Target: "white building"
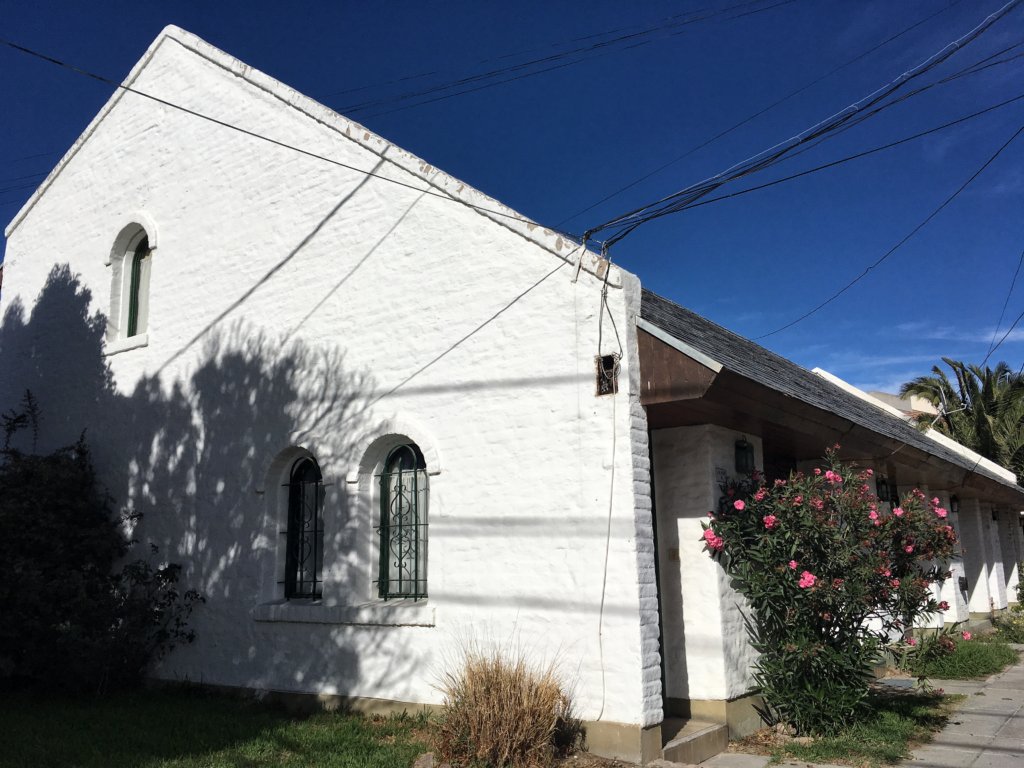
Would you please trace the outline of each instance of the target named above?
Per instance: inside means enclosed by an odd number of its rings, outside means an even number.
[[[743,734],[754,726],[748,646],[726,577],[700,545],[700,521],[717,502],[718,480],[735,473],[735,443],[750,440],[759,466],[778,473],[811,461],[840,436],[853,455],[871,457],[890,483],[959,497],[961,535],[972,543],[960,566],[968,583],[956,617],[987,616],[1012,598],[1022,547],[1016,512],[1024,499],[1012,476],[920,434],[901,418],[641,288],[638,279],[184,31],[168,27],[9,226],[0,326],[0,406],[10,407],[29,386],[43,406],[46,445],[67,444],[86,426],[100,472],[115,500],[145,515],[135,535],[184,567],[184,581],[208,597],[192,618],[199,640],[172,653],[154,673],[161,678],[237,688],[341,698],[367,709],[439,703],[436,676],[466,638],[516,643],[539,658],[557,657],[574,683],[591,750],[640,762],[660,755],[670,716],[702,718]]]

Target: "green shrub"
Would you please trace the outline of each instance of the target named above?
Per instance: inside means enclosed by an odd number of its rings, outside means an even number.
[[[952,652],[910,661],[910,670],[920,676],[948,679],[960,679],[986,676],[997,673],[1019,660],[1017,652],[1004,642],[979,642],[973,639],[956,641]]]
[[[786,722],[802,733],[832,733],[862,712],[874,665],[893,638],[903,637],[922,615],[949,608],[931,598],[930,585],[949,576],[945,568],[932,564],[949,559],[956,537],[939,502],[915,490],[891,513],[878,506],[878,499],[869,492],[872,470],[859,471],[838,461],[837,446],[826,453],[827,467],[808,474],[797,473],[766,487],[757,473],[750,480],[725,485],[718,511],[704,527],[704,542],[710,554],[722,564],[737,590],[746,597],[753,612],[747,618],[748,635],[760,655],[753,672],[766,706],[763,715],[768,722]]]
[[[122,564],[133,545],[124,532],[126,521],[115,515],[110,497],[100,490],[84,437],[75,444],[43,455],[34,453],[40,413],[31,395],[27,394],[21,411],[3,416],[6,438],[0,454],[0,605],[4,606],[0,628],[0,683],[25,683],[71,691],[99,691],[136,682],[150,662],[166,653],[176,643],[194,639],[186,623],[193,605],[202,599],[195,591],[178,592],[180,566],[171,564],[154,567],[143,559]],[[32,451],[12,448],[12,437],[23,429],[33,432]]]
[[[551,765],[556,757],[566,754],[577,746],[581,737],[581,724],[574,714],[572,699],[561,682],[553,666],[538,668],[520,654],[472,647],[465,651],[459,668],[445,674],[440,687],[445,697],[436,737],[436,750],[441,760],[458,765],[480,765],[515,768],[531,768]]]
[[[1018,608],[1017,608],[1000,617],[994,620],[994,624],[996,628],[998,639],[1009,643],[1024,643],[1024,612]]]

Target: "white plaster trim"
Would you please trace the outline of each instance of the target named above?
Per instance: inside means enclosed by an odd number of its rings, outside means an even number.
[[[158,228],[153,217],[145,211],[140,210],[132,213],[123,219],[123,223],[117,230],[119,234],[115,237],[112,247],[105,260],[105,265],[109,267],[115,259],[122,258],[126,255],[126,245],[134,236],[139,228],[146,233],[150,252],[154,251],[158,248],[159,242]]]
[[[406,417],[393,416],[382,420],[374,427],[365,431],[353,443],[358,463],[351,466],[345,477],[345,482],[351,484],[358,483],[362,476],[372,472],[378,460],[382,458],[371,454],[371,448],[377,441],[390,435],[402,435],[412,440],[419,448],[423,455],[428,475],[439,475],[442,470],[441,455],[431,434],[416,422]]]
[[[103,351],[103,356],[109,356],[142,347],[148,346],[149,342],[148,333],[144,333],[126,338],[113,340],[107,342]]]
[[[951,438],[929,427],[923,434],[938,443],[968,460],[1011,483],[1016,483],[1017,479],[1015,473],[982,456]],[[882,401],[855,386],[824,370],[817,367],[811,370],[815,374],[847,392],[856,396],[905,421],[909,421],[905,413]]]
[[[295,601],[280,600],[257,605],[250,612],[255,621],[365,626],[436,627],[435,608],[424,601],[403,600],[374,602],[355,605],[325,605],[320,601]]]
[[[714,371],[718,374],[723,368],[722,364],[668,333],[656,325],[637,317],[636,322],[637,327],[653,336],[668,345]]]
[[[435,191],[474,208],[478,214],[511,231],[574,266],[573,255],[580,245],[575,241],[543,226],[465,183],[440,171],[422,159],[392,144],[373,132],[208,43],[197,36],[175,25],[169,25],[164,28],[94,119],[7,226],[5,234],[8,238],[72,158],[137,79],[164,42],[170,40],[269,94],[305,115],[426,183]],[[588,249],[581,259],[583,269],[612,287],[621,288],[622,270]],[[608,279],[604,280],[604,271],[609,269]]]

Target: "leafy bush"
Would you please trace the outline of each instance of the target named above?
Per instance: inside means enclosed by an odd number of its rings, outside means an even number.
[[[923,676],[947,679],[958,679],[987,676],[1001,671],[1019,660],[1017,652],[1004,642],[982,642],[961,640],[953,642],[954,647],[950,653],[910,660],[910,668],[914,673]]]
[[[704,545],[732,577],[734,587],[746,597],[752,610],[746,625],[753,645],[760,655],[753,672],[767,709],[762,713],[769,722],[786,722],[801,733],[832,733],[861,712],[880,653],[893,639],[903,637],[922,615],[949,608],[931,598],[930,585],[949,576],[944,566],[933,565],[949,559],[956,537],[939,502],[916,490],[890,512],[870,492],[871,469],[860,471],[837,460],[838,445],[826,453],[826,467],[805,475],[799,472],[765,487],[759,474],[746,481],[726,485],[718,511],[704,527]]]
[[[1010,643],[1024,643],[1024,611],[1017,607],[1005,615],[998,618],[993,622],[997,631],[997,637],[1001,640]]]
[[[34,452],[39,420],[38,408],[29,393],[20,412],[6,414],[2,419],[6,437],[0,456],[0,603],[3,607],[3,620],[0,624],[0,682],[23,682],[74,691],[100,691],[137,681],[149,663],[163,655],[176,643],[194,639],[186,623],[194,604],[203,599],[194,591],[178,592],[180,567],[174,563],[155,567],[143,560],[121,564],[132,548],[123,520],[114,513],[111,498],[100,490],[84,437],[75,444],[40,456]],[[12,448],[13,435],[28,428],[33,434],[32,452]]]
[[[521,768],[551,765],[556,757],[568,753],[578,745],[581,735],[581,723],[574,715],[572,699],[563,686],[553,666],[538,668],[525,659],[522,654],[509,654],[498,650],[486,651],[474,647],[466,650],[460,668],[445,674],[440,687],[445,697],[436,738],[436,749],[440,759],[458,765],[482,765]]]

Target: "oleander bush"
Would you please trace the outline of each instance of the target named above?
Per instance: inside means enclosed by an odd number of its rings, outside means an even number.
[[[767,485],[758,473],[744,481],[725,484],[719,508],[703,526],[706,551],[722,565],[748,603],[747,632],[759,656],[753,674],[765,704],[762,716],[770,723],[784,722],[803,735],[833,732],[863,712],[874,665],[880,661],[884,649],[895,645],[908,656],[915,653],[910,630],[922,616],[949,608],[932,597],[930,586],[950,576],[945,566],[957,541],[945,508],[916,489],[891,510],[871,493],[872,469],[861,470],[838,459],[838,445],[827,451],[824,466],[809,473],[796,473]]]

